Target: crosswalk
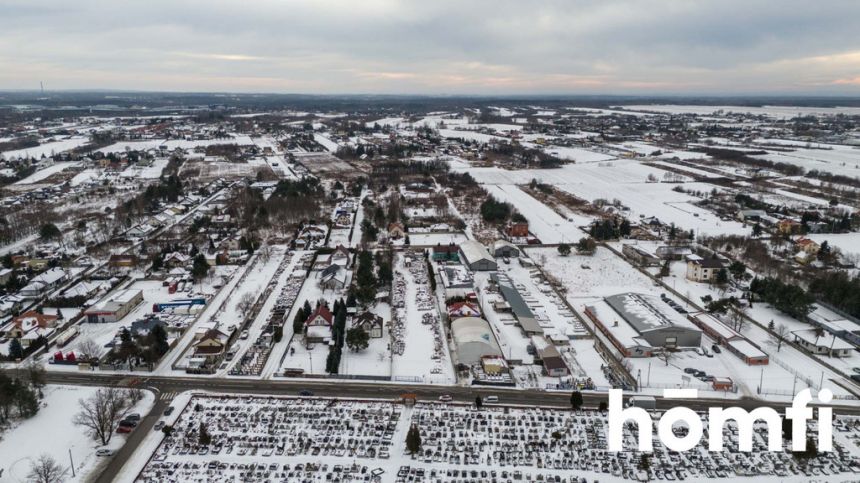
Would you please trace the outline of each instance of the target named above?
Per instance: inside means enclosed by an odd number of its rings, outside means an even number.
[[[158,399],[158,400],[162,400],[167,401],[171,400],[176,396],[176,392],[164,392],[159,394]]]

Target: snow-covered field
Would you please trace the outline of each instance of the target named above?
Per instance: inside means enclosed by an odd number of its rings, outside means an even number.
[[[330,152],[336,152],[339,146],[338,144],[330,139],[326,136],[319,133],[314,133],[314,139],[317,143],[321,145]]]
[[[546,153],[565,160],[570,160],[579,163],[591,163],[611,160],[616,158],[610,154],[600,153],[582,148],[558,146],[551,146],[544,149]]]
[[[177,148],[190,149],[212,145],[225,144],[250,145],[256,144],[252,138],[246,135],[234,135],[230,137],[217,139],[199,140],[160,139],[144,141],[124,141],[113,144],[98,150],[105,154],[112,153],[120,153],[130,150],[146,151],[145,150],[162,148],[169,152]]]
[[[800,148],[787,152],[774,152],[764,155],[755,155],[754,157],[770,161],[787,163],[799,166],[808,171],[814,170],[825,171],[832,173],[856,178],[860,177],[860,148],[848,146],[836,146],[830,150]]]
[[[590,201],[601,199],[611,201],[616,199],[630,209],[629,217],[633,219],[654,216],[666,223],[672,223],[686,230],[694,229],[698,234],[748,234],[749,230],[737,221],[724,221],[710,211],[692,204],[699,199],[673,190],[678,184],[645,181],[650,173],[660,180],[668,172],[640,164],[633,160],[614,160],[608,162],[566,165],[558,169],[509,171],[496,168],[473,168],[468,170],[477,181],[489,189],[488,185],[528,184],[532,179],[551,184],[580,198]],[[709,192],[714,186],[702,183],[681,183],[684,188]],[[530,211],[520,209],[528,218]]]
[[[19,422],[10,430],[0,435],[0,481],[19,482],[27,481],[31,462],[43,454],[47,454],[69,472],[63,478],[62,482],[87,482],[96,467],[104,460],[95,454],[97,449],[104,448],[116,449],[122,446],[125,440],[125,435],[115,434],[108,446],[101,447],[98,441],[91,439],[84,428],[73,424],[72,419],[79,410],[78,400],[90,398],[99,388],[91,387],[49,385],[44,388],[45,401],[35,417]],[[154,403],[154,396],[150,392],[144,391],[144,398],[130,411],[145,414]],[[74,465],[75,477],[71,476],[70,452]]]
[[[83,145],[89,141],[89,137],[73,137],[63,140],[47,142],[36,147],[8,151],[0,153],[4,158],[8,160],[20,158],[34,158],[38,159],[44,156],[49,157],[53,155],[67,151]]]
[[[814,115],[821,116],[831,116],[839,114],[855,115],[860,114],[860,108],[852,107],[837,107],[833,108],[815,107],[773,106],[766,106],[758,107],[725,105],[715,106],[691,105],[655,105],[633,105],[615,106],[626,110],[648,112],[672,114],[691,114],[706,115],[721,111],[725,113],[745,113],[768,116],[777,119],[788,119],[800,116]]]
[[[75,161],[68,162],[58,162],[50,166],[35,172],[29,176],[14,183],[14,184],[19,185],[31,184],[39,182],[53,175],[61,172],[66,169],[79,166],[82,163]]]
[[[590,224],[591,218],[571,214],[569,219],[564,218],[546,205],[523,191],[518,186],[510,185],[485,185],[485,189],[498,200],[509,202],[522,214],[529,220],[529,229],[542,243],[574,243],[587,234],[578,227]]]
[[[150,166],[131,166],[122,172],[121,176],[125,178],[140,179],[156,179],[160,177],[162,172],[170,160],[166,158],[159,158],[154,160]]]

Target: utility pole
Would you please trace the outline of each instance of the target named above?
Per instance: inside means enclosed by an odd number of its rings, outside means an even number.
[[[73,461],[71,448],[69,448],[68,453],[69,451],[69,455],[71,467],[72,476],[73,478],[77,475],[75,475],[75,470],[74,463]]]

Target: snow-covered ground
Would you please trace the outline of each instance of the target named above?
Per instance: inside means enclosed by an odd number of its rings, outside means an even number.
[[[856,178],[860,177],[860,148],[848,146],[837,146],[830,150],[800,148],[787,152],[774,152],[764,155],[755,155],[754,157],[770,161],[787,163],[799,166],[808,171],[817,170]]]
[[[252,145],[256,144],[252,138],[246,135],[233,135],[229,137],[217,139],[197,140],[160,139],[143,141],[122,141],[97,150],[103,153],[120,153],[130,150],[136,150],[163,149],[169,152],[177,148],[187,149],[191,149],[213,145],[223,144]]]
[[[49,157],[54,154],[58,154],[75,148],[84,145],[89,141],[89,137],[70,137],[72,138],[56,141],[50,141],[35,147],[8,151],[0,153],[5,159],[9,160],[21,158],[34,158],[38,159],[44,156]]]
[[[330,152],[336,152],[339,146],[338,144],[330,139],[326,136],[319,133],[314,133],[314,139],[317,143],[321,145]]]
[[[2,472],[1,481],[20,482],[28,481],[27,477],[31,462],[43,454],[47,454],[69,472],[62,478],[64,482],[81,482],[90,481],[91,473],[106,459],[96,456],[96,450],[102,448],[116,449],[124,445],[125,435],[115,434],[108,446],[103,446],[86,434],[85,428],[73,424],[72,419],[79,410],[78,400],[90,398],[99,388],[93,387],[49,385],[43,389],[45,398],[36,416],[16,423],[13,428],[0,435],[0,468]],[[147,413],[155,401],[152,393],[144,390],[144,398],[129,412]],[[72,460],[74,464],[75,477],[71,476]]]
[[[569,219],[564,218],[546,205],[525,192],[517,186],[511,185],[485,185],[485,189],[498,200],[509,202],[522,214],[529,220],[529,229],[541,242],[549,244],[566,242],[574,243],[587,234],[578,227],[590,224],[591,218],[571,214]]]
[[[611,160],[616,158],[612,154],[600,153],[586,149],[574,147],[555,146],[551,146],[544,149],[546,153],[565,160],[570,160],[579,163],[591,163]]]
[[[768,106],[759,107],[722,105],[716,106],[690,105],[664,105],[654,104],[652,105],[631,105],[615,106],[626,110],[648,112],[674,114],[693,114],[706,115],[721,111],[725,113],[747,113],[755,115],[763,115],[779,119],[788,119],[800,116],[815,115],[833,116],[840,114],[860,114],[860,108],[854,107],[835,107],[831,108],[823,107]]]
[[[395,336],[392,342],[393,359],[392,364],[392,375],[396,378],[403,378],[419,382],[452,383],[455,379],[437,302],[435,294],[430,290],[425,263],[422,252],[408,251],[395,255],[393,290],[391,295],[394,308],[392,325]]]
[[[667,171],[643,165],[637,161],[620,159],[606,162],[566,165],[558,169],[508,171],[497,168],[471,168],[467,171],[482,185],[526,185],[533,179],[550,184],[587,201],[600,199],[611,201],[616,199],[629,208],[629,217],[633,219],[654,216],[666,223],[672,223],[686,230],[694,229],[698,234],[749,234],[749,229],[738,222],[721,220],[715,213],[692,204],[699,199],[673,190],[677,186],[693,190],[711,191],[714,186],[703,183],[675,183],[647,182],[648,175],[653,175],[658,180],[662,180]],[[528,218],[530,211],[521,210]]]
[[[17,185],[21,185],[37,183],[53,175],[61,172],[66,169],[79,166],[82,163],[75,161],[71,161],[69,162],[58,162],[50,166],[35,172],[29,176],[14,183]]]

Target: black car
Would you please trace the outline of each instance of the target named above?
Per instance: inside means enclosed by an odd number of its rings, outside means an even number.
[[[718,345],[714,344],[712,347],[713,352],[718,354],[721,353],[721,350]]]
[[[169,416],[174,411],[174,407],[172,406],[168,406],[165,410],[163,414],[166,416]]]
[[[688,374],[693,374],[697,372],[698,372],[698,370],[694,368],[689,368],[689,367],[684,369],[684,372]]]
[[[300,397],[301,396],[308,397],[315,395],[314,394],[312,391],[308,390],[303,390],[299,392]]]

